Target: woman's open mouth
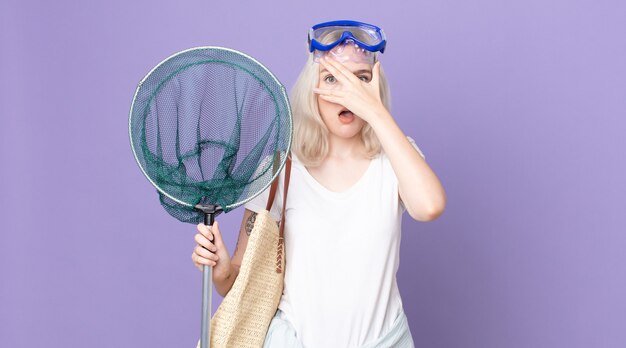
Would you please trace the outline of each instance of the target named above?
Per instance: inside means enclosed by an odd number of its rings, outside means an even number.
[[[355,117],[355,116],[350,110],[344,109],[346,110],[342,110],[339,114],[339,118],[340,122],[344,124],[348,124],[354,121]]]

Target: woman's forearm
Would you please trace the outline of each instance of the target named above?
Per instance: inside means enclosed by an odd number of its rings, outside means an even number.
[[[426,162],[411,144],[391,116],[386,110],[377,110],[377,115],[369,120],[389,160],[398,179],[400,195],[409,215],[417,221],[428,221],[436,219],[444,211],[446,199],[445,192],[441,183],[435,174]]]
[[[239,273],[239,266],[231,263],[230,267],[230,271],[228,275],[224,277],[220,277],[218,276],[214,277],[213,282],[215,286],[218,293],[223,297],[227,295],[235,281]]]

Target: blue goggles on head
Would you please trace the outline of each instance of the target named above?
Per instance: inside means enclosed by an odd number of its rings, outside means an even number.
[[[384,33],[381,28],[373,25],[356,21],[341,20],[322,23],[313,26],[308,33],[309,51],[312,52],[315,50],[322,51],[329,51],[338,45],[345,42],[352,41],[360,47],[371,52],[379,52],[383,53],[386,45],[386,38]]]

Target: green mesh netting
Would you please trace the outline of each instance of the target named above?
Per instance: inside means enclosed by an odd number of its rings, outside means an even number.
[[[268,187],[279,171],[272,167],[277,155],[282,168],[291,143],[292,122],[288,99],[284,87],[266,68],[250,57],[234,50],[214,47],[201,47],[181,52],[165,60],[150,72],[140,83],[135,94],[129,122],[129,130],[133,152],[144,174],[158,190],[162,206],[173,216],[182,222],[197,223],[203,221],[203,214],[193,208],[198,204],[216,204],[227,212],[251,199]]]

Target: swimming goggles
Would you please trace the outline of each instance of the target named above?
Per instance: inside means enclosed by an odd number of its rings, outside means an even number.
[[[386,38],[382,29],[376,26],[362,22],[345,20],[326,22],[314,25],[310,30],[308,35],[309,51],[312,52],[315,50],[324,51],[329,51],[341,43],[351,40],[359,47],[370,52],[379,52],[384,53],[386,42]]]

